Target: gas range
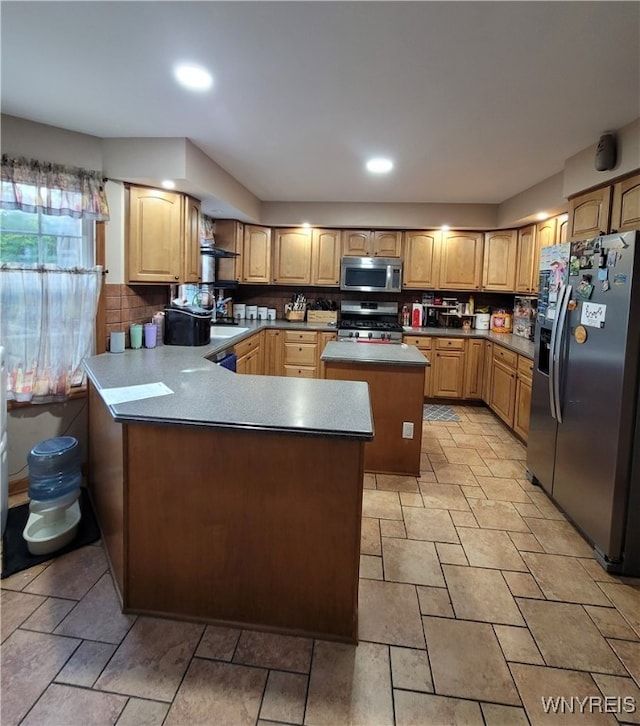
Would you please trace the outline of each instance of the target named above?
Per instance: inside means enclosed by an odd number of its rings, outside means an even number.
[[[338,341],[380,343],[401,343],[403,330],[398,321],[398,303],[343,301],[340,305],[340,319],[338,327]]]

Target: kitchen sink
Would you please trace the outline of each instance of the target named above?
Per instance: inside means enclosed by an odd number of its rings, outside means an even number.
[[[249,328],[232,325],[211,325],[211,338],[230,338],[247,332]]]

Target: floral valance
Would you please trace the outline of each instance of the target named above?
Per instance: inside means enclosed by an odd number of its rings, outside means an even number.
[[[68,216],[78,219],[105,221],[109,219],[109,211],[104,186],[104,180],[100,172],[22,158],[12,158],[3,153],[1,161],[0,192],[0,208],[23,211],[33,213],[40,210],[45,215]]]

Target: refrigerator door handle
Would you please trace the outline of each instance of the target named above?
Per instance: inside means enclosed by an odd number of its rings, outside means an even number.
[[[560,396],[560,383],[562,375],[562,345],[564,338],[568,306],[570,300],[572,288],[570,285],[564,285],[559,306],[559,314],[557,320],[556,336],[553,354],[553,393],[554,397],[556,418],[559,423],[562,423],[562,410]]]
[[[556,315],[553,320],[550,339],[548,380],[550,413],[553,419],[557,419],[554,379],[556,340],[557,336],[558,316]],[[557,302],[557,309],[558,311],[562,303],[564,292],[564,287],[560,287],[559,298]]]

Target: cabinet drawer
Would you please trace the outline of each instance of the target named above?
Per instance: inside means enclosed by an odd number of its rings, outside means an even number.
[[[493,352],[494,360],[498,360],[510,367],[516,369],[518,364],[518,354],[499,345],[494,345]]]
[[[259,346],[260,342],[260,335],[256,334],[249,338],[239,342],[234,347],[236,355],[239,358],[246,355]]]
[[[461,338],[436,338],[436,349],[443,350],[464,350],[465,346],[465,340]]]
[[[533,361],[523,356],[518,356],[518,364],[517,371],[518,377],[526,379],[530,381],[532,379],[533,367]]]
[[[285,343],[285,358],[284,356],[285,365],[315,366],[317,348],[315,345],[291,343]]]
[[[285,343],[292,343],[296,342],[309,343],[313,344],[317,343],[317,333],[312,331],[296,331],[287,330],[285,333]]]
[[[428,337],[422,336],[409,336],[405,335],[403,338],[403,342],[409,345],[415,346],[421,350],[431,351],[432,347],[432,339]]]
[[[284,372],[285,376],[290,377],[311,378],[315,378],[315,374],[316,370],[315,367],[311,367],[286,365],[284,367]]]

